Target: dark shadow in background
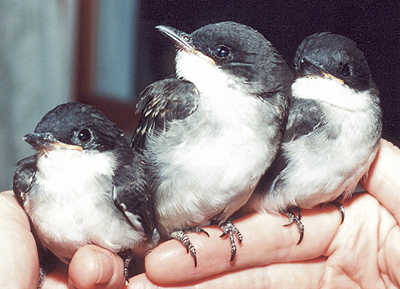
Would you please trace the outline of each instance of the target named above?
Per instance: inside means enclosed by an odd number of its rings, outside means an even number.
[[[213,1],[209,0],[201,1],[174,0],[170,1],[163,1],[145,0],[141,2],[139,26],[137,81],[137,94],[150,83],[163,78],[174,73],[174,46],[153,27],[157,25],[169,25],[184,31],[190,32],[206,24],[224,21],[234,21],[248,25],[259,31],[277,48],[287,61],[291,64],[297,47],[304,38],[314,33],[328,31],[344,35],[356,41],[368,60],[375,81],[381,93],[381,105],[383,109],[383,136],[388,139],[399,144],[400,136],[400,104],[399,100],[400,70],[400,1],[394,1],[251,1]]]

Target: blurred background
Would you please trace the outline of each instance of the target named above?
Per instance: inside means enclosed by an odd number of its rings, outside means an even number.
[[[11,189],[15,162],[35,152],[22,140],[22,136],[32,131],[45,113],[59,104],[69,101],[78,101],[91,104],[100,109],[130,136],[133,132],[139,117],[135,113],[135,104],[142,89],[149,84],[174,73],[174,46],[153,27],[162,24],[190,32],[206,24],[229,20],[249,25],[263,34],[281,53],[290,65],[297,47],[304,38],[314,33],[328,31],[344,35],[356,41],[368,60],[375,81],[380,91],[383,111],[383,136],[399,145],[400,137],[400,104],[399,100],[400,70],[400,1],[308,1],[304,0],[274,1],[150,0],[121,0],[117,1],[65,0],[44,1],[36,0],[1,0],[0,6],[0,190]]]

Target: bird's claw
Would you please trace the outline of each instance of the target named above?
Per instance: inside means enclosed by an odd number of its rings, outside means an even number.
[[[220,236],[221,238],[226,236],[228,234],[231,245],[231,255],[230,261],[231,263],[234,259],[237,251],[237,246],[236,246],[234,238],[235,233],[237,237],[240,244],[243,240],[243,236],[231,220],[229,220],[219,226],[223,232]]]
[[[285,211],[284,212],[285,214],[289,219],[288,223],[283,226],[289,226],[295,221],[295,217],[298,221],[300,221],[302,216],[301,209],[299,207],[295,207],[294,210],[296,210],[297,216],[295,214],[292,210],[288,209]]]
[[[133,258],[133,254],[132,250],[127,250],[125,251],[119,252],[118,255],[122,258],[124,262],[124,266],[123,271],[126,282],[129,283],[129,267]]]
[[[41,289],[45,278],[46,278],[46,274],[44,270],[42,270],[44,269],[40,267],[39,271],[40,275],[37,287],[37,289]]]
[[[301,218],[301,212],[300,208],[296,208],[298,214],[298,218],[292,211],[293,210],[288,209],[283,213],[289,218],[289,222],[283,226],[288,226],[295,222],[298,228],[299,233],[300,235],[297,245],[300,244],[303,239],[304,235],[304,226],[300,220]]]
[[[345,216],[344,208],[341,202],[341,197],[338,198],[333,201],[329,202],[329,203],[334,205],[335,206],[336,206],[339,211],[341,215],[341,224],[343,223]],[[321,203],[320,206],[321,209],[324,204],[325,203],[323,203]]]
[[[342,204],[339,199],[337,199],[332,202],[331,203],[335,206],[336,206],[339,211],[341,214],[341,224],[343,223],[345,216],[344,208]]]
[[[207,235],[205,236],[210,237],[209,233],[207,231],[200,227],[196,227],[188,229],[187,230],[186,232],[195,232],[199,234],[202,234],[200,233]]]
[[[179,241],[186,247],[187,252],[191,254],[194,260],[194,266],[197,267],[197,257],[195,248],[189,238],[186,234],[185,231],[195,232],[199,233],[203,233],[209,236],[208,232],[207,232],[203,229],[199,227],[194,227],[196,228],[191,228],[184,231],[182,230],[175,231],[170,233],[170,237]]]
[[[129,270],[128,272],[129,265],[130,263],[133,258],[130,254],[124,261],[124,275],[127,282],[128,284],[129,282]]]

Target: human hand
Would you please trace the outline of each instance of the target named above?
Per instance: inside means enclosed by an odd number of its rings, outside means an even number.
[[[396,219],[400,225],[400,152],[399,148],[386,140],[382,140],[381,147],[375,160],[371,166],[367,178],[363,178],[361,182],[364,188],[378,200]]]
[[[0,288],[36,288],[39,280],[39,265],[38,254],[35,240],[31,232],[29,220],[23,209],[16,200],[12,191],[0,192],[0,254],[1,258],[0,267]],[[125,281],[123,273],[123,260],[109,251],[99,247],[90,245],[81,248],[74,256],[74,261],[69,267],[60,261],[55,270],[46,276],[43,284],[42,289],[67,288],[73,288],[75,284],[83,288],[123,288]],[[71,275],[71,279],[67,277]]]
[[[305,237],[301,244],[297,246],[298,234],[296,226],[288,228],[281,227],[287,221],[286,217],[272,214],[252,214],[234,222],[245,237],[234,262],[229,263],[230,250],[228,242],[220,237],[220,229],[216,227],[207,227],[210,237],[191,233],[190,237],[197,248],[199,266],[194,268],[193,261],[179,242],[172,240],[161,244],[146,257],[146,274],[139,275],[131,279],[128,287],[162,288],[162,284],[177,287],[190,287],[195,284],[202,288],[221,288],[225,287],[236,288],[260,287],[281,288],[289,287],[304,288],[320,287],[337,288],[369,288],[399,286],[399,272],[395,272],[400,253],[397,244],[399,237],[399,217],[394,218],[375,198],[368,194],[358,194],[344,204],[346,215],[344,223],[340,226],[340,215],[335,207],[326,205],[320,209],[304,210],[302,220],[305,227]],[[384,204],[395,217],[400,215],[398,198],[400,186],[396,172],[400,170],[400,150],[383,140],[382,146],[377,159],[372,166],[368,179],[362,181],[367,190]]]
[[[234,288],[240,287],[281,288],[289,287],[304,288],[320,287],[335,288],[385,288],[399,286],[399,274],[396,270],[400,252],[397,243],[399,236],[399,197],[400,181],[396,175],[400,168],[400,150],[383,140],[382,147],[367,179],[362,182],[365,188],[388,208],[393,216],[374,198],[368,194],[358,194],[344,204],[346,215],[344,223],[340,226],[340,215],[335,207],[327,205],[313,210],[303,210],[302,222],[305,226],[305,236],[303,242],[297,246],[298,234],[296,226],[285,228],[281,226],[287,222],[287,217],[271,214],[252,214],[235,221],[235,225],[240,229],[245,239],[238,249],[238,253],[234,262],[229,262],[230,251],[229,242],[219,237],[221,230],[216,227],[207,227],[210,237],[191,233],[190,237],[197,249],[199,265],[194,268],[192,259],[181,244],[175,240],[168,241],[155,248],[146,258],[146,273],[132,278],[127,286],[123,287],[122,260],[111,253],[106,259],[96,255],[99,251],[107,255],[108,251],[95,246],[85,246],[78,251],[71,262],[69,269],[69,283],[81,288],[100,288],[93,285],[96,280],[109,280],[115,282],[112,286],[102,288],[163,288],[162,284],[171,288],[189,288],[195,284],[201,288],[227,287]],[[65,269],[63,285],[68,284]],[[54,280],[51,276],[46,279],[45,285]]]
[[[298,234],[296,225],[286,229],[281,225],[287,222],[286,217],[270,214],[252,214],[234,222],[244,236],[244,241],[239,247],[235,262],[229,263],[229,243],[219,237],[221,231],[215,227],[207,228],[210,238],[203,235],[191,234],[190,238],[196,247],[198,255],[198,265],[195,269],[192,260],[180,243],[174,240],[163,243],[153,250],[146,258],[146,273],[131,279],[132,288],[163,288],[162,285],[172,288],[191,288],[195,285],[199,288],[315,288],[382,288],[399,287],[400,272],[397,268],[400,255],[398,244],[400,237],[399,223],[400,211],[400,150],[383,139],[381,149],[376,160],[372,166],[367,179],[361,182],[371,194],[357,194],[344,204],[346,216],[343,224],[340,225],[340,215],[335,206],[324,205],[321,209],[303,210],[302,221],[305,227],[305,234],[303,242],[297,246]]]
[[[190,258],[182,246],[176,240],[163,243],[147,256],[146,263],[147,275],[139,275],[131,280],[132,288],[140,288],[139,283],[148,288],[159,288],[154,285],[161,284],[183,288],[191,288],[196,284],[200,288],[371,288],[387,288],[391,286],[399,286],[399,274],[397,266],[400,255],[398,244],[400,234],[399,225],[390,213],[385,209],[370,194],[356,194],[352,199],[344,204],[346,215],[344,223],[340,226],[340,214],[334,206],[325,206],[321,209],[303,210],[302,221],[305,227],[305,234],[302,244],[296,245],[298,238],[297,226],[282,228],[287,220],[284,216],[253,214],[235,222],[245,239],[239,247],[235,262],[229,263],[229,247],[226,240],[220,240],[218,228],[206,229],[210,234],[210,238],[200,235],[189,235],[198,251],[198,265],[195,269]]]
[[[37,284],[39,279],[39,272],[38,257],[34,238],[31,233],[29,221],[27,216],[14,197],[11,191],[0,193],[0,254],[1,258],[0,267],[0,288],[27,288],[31,284]]]

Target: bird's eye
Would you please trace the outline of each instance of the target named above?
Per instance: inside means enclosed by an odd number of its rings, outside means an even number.
[[[182,40],[189,41],[190,39],[190,37],[186,35],[185,34],[182,38],[184,39]]]
[[[81,129],[83,130],[79,131],[78,135],[78,139],[83,142],[88,142],[91,138],[91,132],[87,129]]]
[[[344,64],[341,69],[341,74],[343,77],[347,77],[350,76],[351,73],[350,68],[348,64]]]
[[[225,58],[229,55],[230,51],[231,50],[227,47],[223,45],[221,45],[215,48],[214,53],[217,57],[221,58]]]

